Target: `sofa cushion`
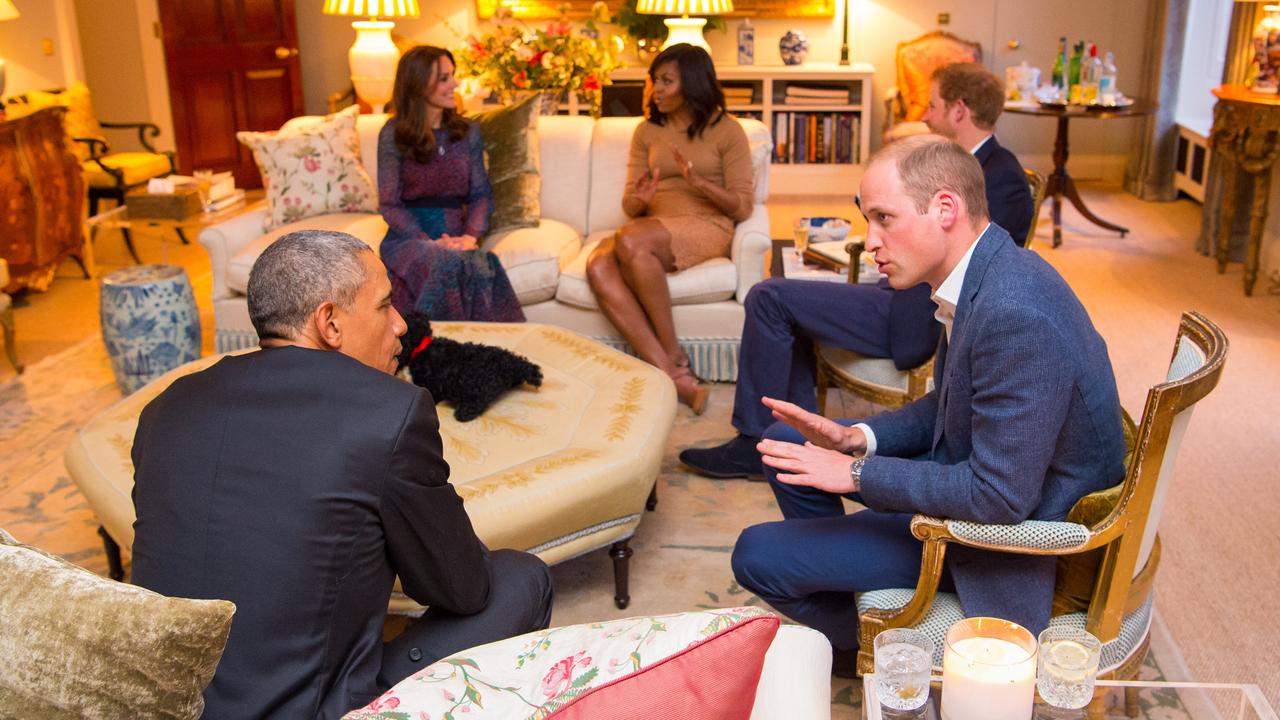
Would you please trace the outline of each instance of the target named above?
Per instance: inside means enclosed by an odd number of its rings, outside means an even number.
[[[264,222],[264,230],[269,230],[304,218],[331,213],[377,212],[377,191],[361,160],[361,150],[356,128],[358,108],[352,107],[326,117],[323,121],[273,132],[236,132],[237,139],[251,149],[263,179],[269,211]]]
[[[226,280],[227,288],[242,295],[247,294],[247,286],[250,270],[260,254],[279,237],[294,231],[314,229],[339,231],[351,234],[368,244],[373,251],[377,252],[381,242],[387,231],[387,226],[381,215],[366,213],[334,213],[311,217],[279,227],[253,240],[233,255],[228,262]]]
[[[554,298],[559,281],[561,268],[572,262],[581,249],[581,239],[577,232],[564,223],[544,217],[537,227],[519,228],[499,235],[487,237],[482,247],[498,255],[521,305],[528,305]]]
[[[668,285],[673,305],[698,304],[716,302],[732,298],[737,286],[737,268],[729,258],[712,258],[690,268],[668,275]],[[602,238],[612,235],[613,229],[591,235],[576,258],[566,267],[562,269],[559,285],[555,296],[558,301],[589,310],[597,310],[599,306],[586,278],[586,266],[589,255]]]
[[[779,626],[778,617],[760,609],[744,607],[625,619],[549,629],[473,648],[435,663],[406,678],[368,706],[347,714],[347,720],[372,720],[391,717],[568,718],[746,718],[751,712],[765,657]]]
[[[563,222],[583,236],[587,234],[588,199],[592,183],[591,170],[592,136],[596,121],[588,116],[539,116],[540,170],[543,179],[541,197],[542,219],[550,218]]]
[[[199,718],[204,708],[202,692],[212,679],[228,637],[235,606],[224,600],[196,600],[164,597],[146,589],[105,579],[52,555],[22,544],[0,529],[0,669],[0,714],[6,717]]]
[[[493,109],[474,116],[484,142],[486,165],[495,206],[490,218],[489,233],[495,234],[518,228],[536,227],[541,213],[540,203],[539,148],[537,128],[538,114],[541,108],[541,94],[535,94],[510,106]]]

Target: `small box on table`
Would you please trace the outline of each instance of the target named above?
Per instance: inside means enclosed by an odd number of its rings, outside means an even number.
[[[181,220],[200,212],[202,207],[200,195],[197,187],[177,187],[173,193],[151,193],[141,190],[128,193],[125,197],[125,202],[131,217],[136,218]]]

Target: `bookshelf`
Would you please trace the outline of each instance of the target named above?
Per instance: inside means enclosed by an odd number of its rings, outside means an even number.
[[[874,67],[868,63],[852,63],[846,67],[831,63],[806,63],[798,66],[766,65],[743,66],[731,65],[716,66],[717,74],[726,92],[729,110],[739,116],[751,116],[764,122],[774,136],[775,149],[770,170],[770,195],[854,195],[869,153],[873,97],[872,82]],[[643,83],[647,68],[629,67],[614,71],[611,80],[617,85]]]

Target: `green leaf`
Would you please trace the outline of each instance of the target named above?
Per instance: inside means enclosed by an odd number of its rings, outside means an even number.
[[[465,694],[466,698],[472,702],[477,706],[483,708],[480,694],[476,688],[468,682],[466,685]]]
[[[571,688],[581,688],[585,686],[598,675],[598,667],[593,667],[578,677],[571,683]]]
[[[639,670],[641,667],[641,657],[638,651],[632,651],[629,656],[634,670]]]
[[[481,669],[474,661],[469,658],[462,658],[454,659],[446,659],[445,662],[457,666],[467,666],[477,670]]]
[[[374,720],[410,720],[410,716],[407,712],[395,711],[380,711],[374,716]]]

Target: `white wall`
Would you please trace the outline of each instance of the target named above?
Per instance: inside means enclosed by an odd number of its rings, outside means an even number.
[[[20,18],[0,23],[0,56],[6,63],[6,95],[11,96],[31,90],[44,90],[63,87],[81,77],[80,51],[75,30],[75,13],[70,0],[12,0],[20,14]],[[52,44],[52,53],[46,55],[41,46],[46,39]]]

